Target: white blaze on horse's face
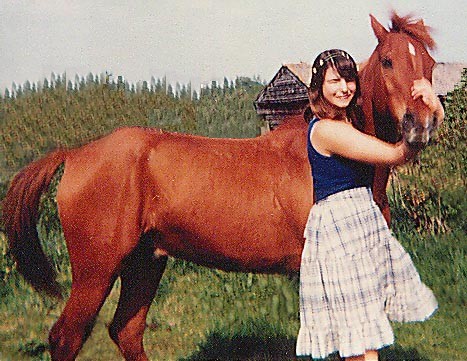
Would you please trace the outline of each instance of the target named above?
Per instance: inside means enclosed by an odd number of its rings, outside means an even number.
[[[413,56],[415,57],[416,55],[416,51],[414,46],[410,41],[408,44],[409,53]]]
[[[416,50],[414,45],[410,42],[408,42],[408,52],[409,50],[410,57],[412,64],[414,70],[416,70]]]
[[[417,120],[421,123],[420,124],[416,124],[415,114],[421,114],[424,112],[417,112],[415,104],[406,104],[404,107],[405,109],[402,116],[402,127],[404,134],[405,139],[410,143],[416,143],[425,144],[428,142],[431,135],[431,129],[429,129],[431,122],[431,114],[426,114],[424,123],[421,118]],[[417,69],[416,49],[412,42],[407,43],[408,47],[409,57],[411,61],[412,67],[415,73]]]
[[[405,139],[410,143],[426,144],[435,131],[438,123],[440,120],[436,119],[436,115],[431,112],[421,99],[414,101],[408,101],[405,107],[405,112],[402,118],[402,128]],[[412,42],[408,41],[407,46],[408,52],[413,68],[413,73],[418,75],[421,67],[423,70],[423,52],[417,53],[416,47]],[[423,77],[423,72],[420,77],[416,77],[412,80],[417,80]]]

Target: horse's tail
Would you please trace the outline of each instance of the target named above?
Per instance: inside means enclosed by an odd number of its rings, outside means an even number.
[[[3,220],[11,254],[15,260],[17,269],[36,290],[43,291],[52,296],[62,298],[61,290],[56,278],[56,272],[50,261],[42,250],[36,227],[39,214],[39,206],[41,194],[47,190],[57,169],[66,159],[68,151],[64,150],[56,150],[43,158],[28,165],[15,176],[3,201],[2,212]]]

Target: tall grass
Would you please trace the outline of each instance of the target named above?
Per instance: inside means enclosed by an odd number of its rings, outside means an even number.
[[[439,133],[438,140],[424,151],[418,161],[398,169],[393,175],[389,189],[394,233],[411,255],[424,281],[434,290],[440,305],[438,313],[427,322],[414,324],[395,324],[396,344],[382,351],[381,359],[425,361],[464,360],[467,355],[466,293],[467,247],[465,218],[466,132],[467,108],[466,73],[462,82],[448,97],[445,122]],[[154,302],[149,313],[144,341],[149,357],[154,360],[294,360],[295,341],[298,330],[298,280],[280,276],[229,273],[200,267],[184,261],[171,259]],[[2,99],[1,128],[4,175],[0,196],[5,192],[7,181],[19,168],[56,145],[78,145],[122,125],[153,126],[211,136],[250,137],[258,134],[258,120],[251,105],[259,89],[250,90],[241,88],[228,92],[216,91],[198,100],[176,99],[165,94],[112,89],[95,84],[72,92],[60,87],[8,99]],[[0,360],[48,360],[47,333],[65,305],[36,293],[20,278],[8,253],[5,235],[0,232],[0,311],[3,321],[0,325]],[[42,199],[38,228],[43,245],[60,272],[60,281],[69,291],[70,275],[68,256],[56,211],[53,186],[49,194]],[[122,358],[108,336],[106,326],[111,321],[117,302],[120,285],[117,281],[99,316],[92,334],[79,356],[79,360],[118,360]]]

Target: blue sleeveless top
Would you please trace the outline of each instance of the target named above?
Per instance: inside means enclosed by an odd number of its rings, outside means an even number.
[[[316,202],[341,191],[359,187],[370,187],[374,176],[374,167],[368,164],[359,162],[338,156],[326,156],[319,153],[312,145],[310,140],[310,136],[313,126],[319,119],[315,117],[310,121],[308,129],[307,145],[308,157],[311,166],[312,172],[314,192]]]

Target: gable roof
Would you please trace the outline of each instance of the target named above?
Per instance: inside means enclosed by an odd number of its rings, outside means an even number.
[[[259,94],[254,102],[254,105],[258,114],[269,114],[277,112],[282,113],[289,113],[303,108],[308,102],[308,95],[307,91],[311,78],[311,66],[306,63],[302,62],[295,64],[283,64],[279,70],[273,78]]]

